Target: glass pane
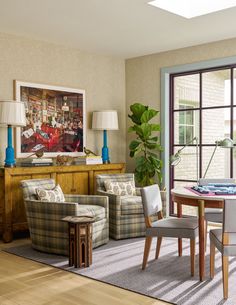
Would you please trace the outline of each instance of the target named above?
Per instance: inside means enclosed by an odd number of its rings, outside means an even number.
[[[196,147],[186,147],[181,151],[180,156],[181,158],[179,163],[177,164],[179,165],[174,166],[174,175],[175,179],[193,180],[197,180],[197,152]],[[180,149],[179,147],[175,147],[175,154]]]
[[[174,80],[174,109],[181,109],[186,106],[182,106],[187,104],[189,108],[199,108],[199,103],[200,89],[199,91],[200,85],[199,87],[200,81],[199,74],[191,74],[193,75],[179,76],[175,77]]]
[[[227,121],[228,113],[229,109],[225,108],[221,109],[218,109],[202,110],[202,143],[205,144],[215,144],[215,141],[223,140],[226,137],[227,133],[227,126],[228,122]]]
[[[221,70],[203,73],[202,76],[202,107],[211,107],[229,105],[230,103],[230,86],[231,88],[230,79],[230,69],[226,69],[228,70]]]
[[[183,111],[175,112],[174,115],[174,144],[186,145],[187,143],[191,142],[194,137],[198,137],[199,139],[199,110],[192,110],[188,111]]]
[[[182,207],[182,211],[183,215],[187,215],[196,216],[198,215],[198,211],[196,207],[194,207],[183,205]],[[188,182],[182,182],[174,181],[174,187],[186,187],[186,186],[190,187],[194,185],[194,183]],[[177,214],[177,205],[178,204],[174,203],[174,213]]]
[[[229,178],[230,176],[230,149],[218,147],[216,150],[206,175],[206,178]],[[208,165],[212,155],[215,148],[216,147],[203,147],[202,150],[202,163],[203,161],[202,168],[203,168],[202,177],[203,177]]]

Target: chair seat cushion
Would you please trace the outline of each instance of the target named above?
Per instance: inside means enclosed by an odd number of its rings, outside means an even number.
[[[211,242],[213,242],[216,247],[223,255],[232,256],[236,256],[236,233],[228,233],[229,235],[229,245],[227,246],[223,246],[222,241],[222,229],[212,229],[214,230],[210,230],[210,238]]]
[[[170,237],[189,238],[194,239],[198,234],[198,222],[197,218],[191,218],[167,218],[159,220],[156,221],[152,223],[152,227],[151,228],[147,228],[146,232],[147,236],[151,236]]]
[[[85,205],[79,204],[78,211],[79,209],[79,216],[91,216],[96,219],[94,220],[96,221],[100,220],[105,219],[105,214],[106,216],[105,209],[105,208],[100,206],[94,205]]]
[[[122,196],[121,199],[121,215],[142,214],[143,214],[143,208],[141,196]]]
[[[223,221],[223,211],[222,209],[212,208],[206,208],[205,211],[205,219],[208,221],[216,222],[218,223],[222,223]]]

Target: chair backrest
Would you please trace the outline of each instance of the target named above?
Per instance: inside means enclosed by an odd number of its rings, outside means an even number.
[[[104,181],[107,180],[113,181],[116,182],[126,182],[133,181],[134,183],[134,174],[132,173],[123,173],[121,174],[102,174],[96,175],[96,181],[97,191],[105,191]]]
[[[54,179],[33,179],[29,180],[23,180],[20,182],[23,190],[23,196],[25,201],[25,199],[29,199],[33,200],[37,199],[36,192],[35,190],[40,187],[46,189],[52,189],[56,186],[55,181]]]
[[[228,233],[235,234],[235,238],[236,236],[236,223],[235,219],[236,211],[236,199],[226,199],[224,202],[223,222],[223,231],[224,233]]]
[[[141,188],[142,204],[143,204],[144,214],[145,217],[149,217],[149,216],[153,215],[162,210],[162,203],[160,191],[159,186],[156,184],[153,185]]]
[[[208,178],[210,179],[206,178],[200,178],[199,180],[199,184],[204,186],[205,185],[206,185],[210,183],[235,183],[235,179],[233,178]]]

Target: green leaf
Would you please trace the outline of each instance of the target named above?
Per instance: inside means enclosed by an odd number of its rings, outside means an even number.
[[[142,114],[148,109],[148,106],[144,106],[143,104],[139,103],[135,103],[131,105],[130,108],[131,111],[136,117],[141,118]]]
[[[158,137],[156,135],[155,137],[149,138],[148,141],[152,141],[157,142],[158,141]]]
[[[144,111],[142,115],[140,121],[141,119],[141,123],[145,123],[149,122],[153,117],[155,117],[158,113],[159,112],[153,109],[146,109],[148,110]]]
[[[140,141],[134,140],[129,144],[129,149],[132,150],[132,151],[137,149],[137,147],[142,143]]]
[[[135,126],[131,126],[128,128],[128,132],[132,132],[135,131]]]
[[[151,129],[151,131],[160,131],[161,129],[159,124],[149,124]]]

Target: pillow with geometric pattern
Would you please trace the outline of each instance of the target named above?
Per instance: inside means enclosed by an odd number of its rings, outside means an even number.
[[[104,180],[104,185],[107,192],[113,194],[123,196],[128,195],[135,196],[136,194],[135,184],[134,181],[122,182],[117,182],[110,180]]]
[[[48,202],[65,202],[65,198],[61,188],[59,184],[52,189],[48,189],[38,188],[35,190],[38,198],[38,200]]]

